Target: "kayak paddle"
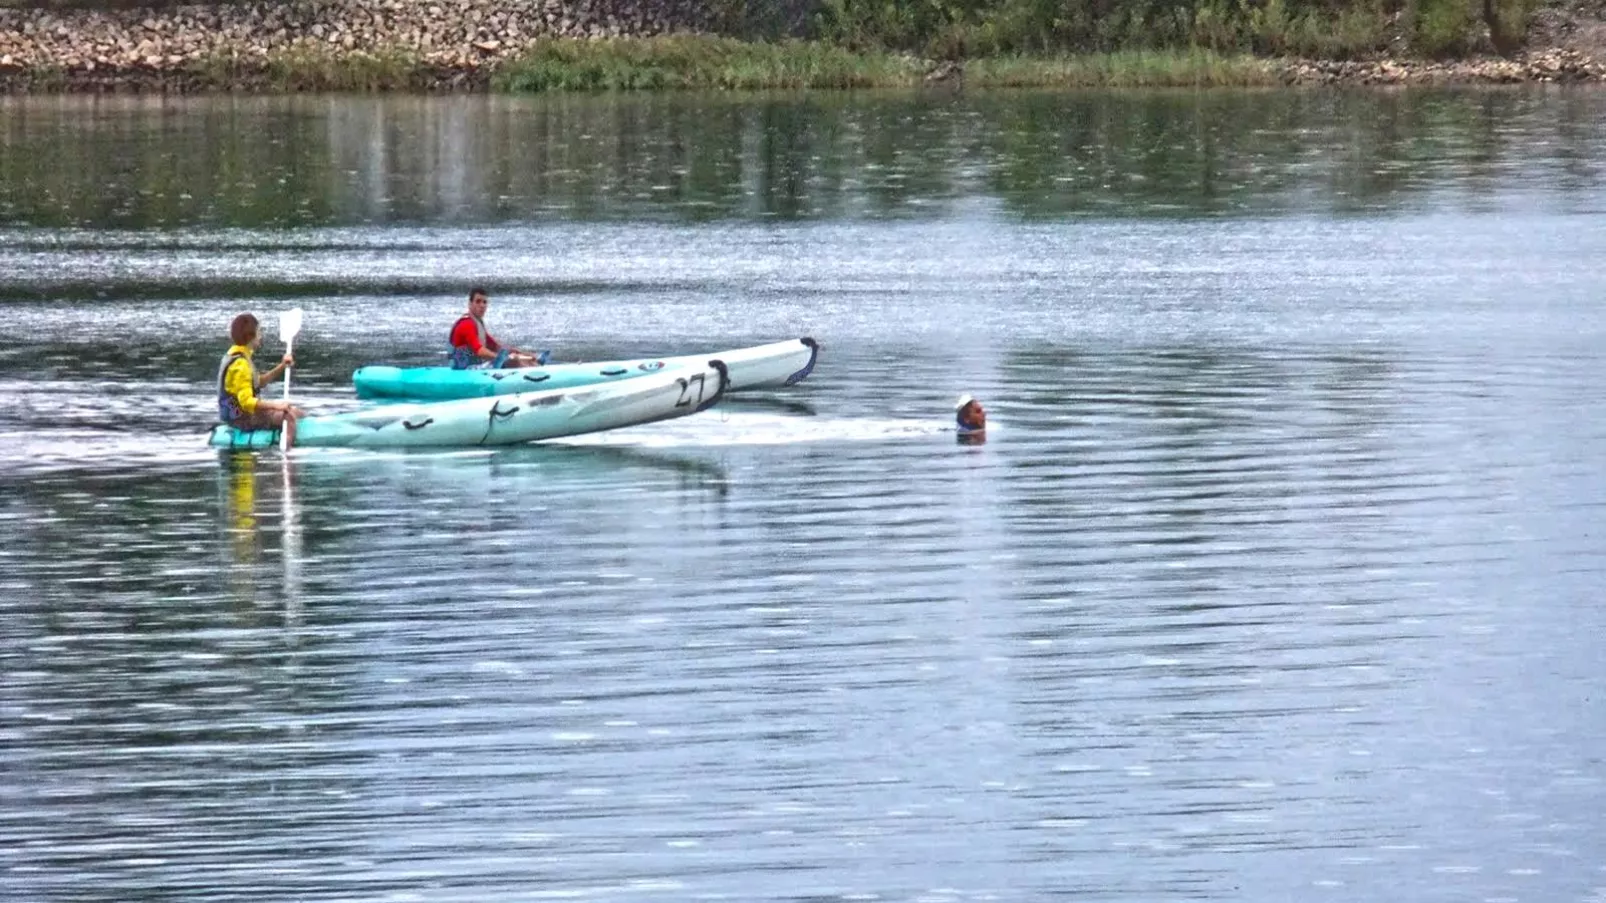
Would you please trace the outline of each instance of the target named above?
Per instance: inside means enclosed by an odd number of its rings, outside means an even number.
[[[279,324],[279,337],[285,344],[285,354],[292,354],[293,341],[301,329],[304,313],[302,308],[297,307],[281,313]],[[284,399],[287,405],[290,399],[291,368],[287,367],[284,376]],[[280,443],[282,452],[288,452],[288,431],[281,427]],[[285,412],[286,419],[291,415],[288,408]]]

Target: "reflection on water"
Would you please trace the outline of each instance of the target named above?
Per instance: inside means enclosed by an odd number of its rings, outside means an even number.
[[[224,521],[232,541],[232,561],[240,566],[241,571],[248,574],[252,565],[257,564],[261,557],[261,538],[259,530],[257,491],[257,456],[246,453],[227,453],[220,456],[223,465],[219,470],[220,499],[225,513]],[[290,499],[287,461],[284,497]]]
[[[6,100],[0,176],[3,216],[32,225],[0,239],[0,550],[0,899],[500,900],[525,897],[621,900],[1593,900],[1606,890],[1601,685],[1606,333],[1598,206],[1596,95],[1566,92],[1310,94],[966,97],[962,99],[218,99],[196,102]],[[469,278],[501,279],[494,328],[581,360],[699,353],[811,333],[827,341],[819,367],[798,387],[736,398],[693,417],[522,448],[433,452],[216,452],[202,443],[228,317],[304,304],[295,394],[318,411],[354,405],[349,373],[369,361],[432,362]],[[987,400],[986,444],[959,443],[951,403],[963,391]],[[118,142],[150,146],[129,175],[110,175]]]
[[[1603,98],[1598,92],[1513,89],[1508,91],[984,92],[951,97],[894,94],[739,97],[724,95],[402,98],[318,97],[262,98],[7,97],[0,103],[0,223],[52,227],[248,228],[670,219],[691,222],[743,219],[826,220],[862,216],[928,219],[992,206],[1023,217],[1332,214],[1411,208],[1449,194],[1470,208],[1495,209],[1513,192],[1537,194],[1566,209],[1600,209]],[[39,249],[69,247],[87,236],[63,231]],[[309,234],[296,240],[304,250],[341,248]],[[181,242],[172,253],[201,250]]]
[[[296,499],[297,464],[289,457],[233,451],[217,452],[220,512],[219,527],[229,540],[223,567],[228,576],[231,595],[237,600],[254,605],[264,588],[282,604],[285,628],[295,628],[302,619],[301,565],[303,554],[299,509]],[[270,571],[264,560],[265,537],[271,537],[277,547],[271,556],[277,566]]]

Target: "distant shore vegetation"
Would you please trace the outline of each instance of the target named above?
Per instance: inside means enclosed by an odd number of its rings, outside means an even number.
[[[598,41],[553,40],[541,42],[499,67],[492,79],[492,88],[513,92],[576,90],[695,89],[802,89],[903,88],[943,82],[945,70],[924,58],[883,48],[852,49],[820,41],[753,42],[721,37],[680,36]],[[1273,84],[1275,76],[1266,63],[1242,53],[1229,55],[1196,48],[1164,50],[1137,50],[1038,56],[1003,54],[968,60],[961,71],[968,87],[1075,86],[1079,87],[1237,85]]]
[[[110,38],[95,37],[68,57],[0,55],[0,82],[52,91],[102,86],[189,91],[244,90],[292,91],[491,90],[514,92],[722,89],[744,90],[894,88],[962,83],[966,87],[1140,87],[1257,86],[1284,83],[1287,61],[1442,60],[1510,53],[1522,47],[1538,0],[1078,0],[702,0],[698,28],[670,27],[675,33],[498,40],[467,39],[444,23],[437,34],[408,43],[403,32],[346,30],[340,43],[318,23],[264,32],[273,42],[208,45],[205,51],[132,56],[133,61],[91,61]],[[0,10],[117,11],[120,16],[198,8],[171,0],[0,0]],[[255,9],[248,23],[299,0],[214,1],[212,9]],[[321,15],[312,7],[298,7],[300,20]],[[27,38],[19,28],[11,40],[20,49]],[[196,28],[192,13],[174,13]],[[159,28],[145,19],[143,37]]]
[[[1225,55],[1294,56],[1322,59],[1351,59],[1385,53],[1441,58],[1483,52],[1506,53],[1522,45],[1537,0],[1091,0],[1075,3],[1044,0],[822,0],[810,23],[815,38],[848,48],[887,48],[911,51],[933,58],[1115,53],[1144,51],[1209,52]],[[763,5],[736,3],[733,14],[749,22]],[[760,19],[748,27],[763,30]]]

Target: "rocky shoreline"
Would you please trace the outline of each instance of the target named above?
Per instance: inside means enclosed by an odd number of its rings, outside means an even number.
[[[704,0],[548,0],[301,0],[291,3],[240,2],[217,5],[101,10],[0,7],[0,92],[173,92],[273,89],[275,66],[341,66],[374,73],[369,87],[423,90],[484,90],[497,66],[519,55],[542,38],[590,38],[710,32],[714,23]],[[1507,84],[1543,82],[1606,82],[1606,58],[1573,47],[1549,46],[1508,57],[1482,57],[1449,61],[1390,59],[1355,61],[1266,60],[1274,80],[1291,85]]]
[[[1325,61],[1285,60],[1275,62],[1282,82],[1293,85],[1338,84],[1378,85],[1496,84],[1575,82],[1606,82],[1606,63],[1576,49],[1549,48],[1544,50],[1523,52],[1512,57],[1483,57],[1446,61],[1411,60]]]
[[[180,90],[224,80],[230,87],[250,90],[263,84],[274,60],[376,63],[403,58],[425,81],[414,88],[482,88],[495,66],[542,38],[592,38],[708,31],[710,24],[703,0],[538,0],[511,4],[505,0],[301,0],[290,3],[249,2],[105,10],[0,7],[0,90]]]

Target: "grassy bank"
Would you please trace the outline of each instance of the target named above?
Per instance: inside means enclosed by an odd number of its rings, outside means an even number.
[[[965,85],[979,87],[1027,87],[1050,86],[1080,87],[1243,87],[1271,85],[1278,82],[1276,71],[1267,61],[1244,55],[1223,55],[1209,50],[1192,49],[1176,51],[1131,51],[1048,58],[1004,57],[978,59],[967,65],[964,75]]]
[[[373,51],[337,52],[314,46],[294,48],[270,54],[261,59],[243,60],[238,57],[218,55],[197,60],[186,66],[186,72],[205,90],[229,90],[244,87],[278,93],[301,92],[363,92],[427,90],[440,80],[443,73],[417,53],[408,50],[381,48]]]
[[[971,61],[961,73],[951,68],[938,72],[930,61],[880,50],[854,51],[821,42],[792,41],[762,43],[715,37],[681,36],[674,37],[596,41],[555,40],[542,42],[497,68],[490,82],[495,89],[510,92],[682,89],[725,90],[903,88],[961,77],[967,87],[1260,85],[1273,80],[1266,63],[1244,56],[1225,56],[1202,50],[1115,53],[1051,57],[1002,56]]]
[[[178,62],[167,68],[136,67],[125,71],[87,71],[37,67],[2,77],[32,90],[61,91],[97,84],[131,90],[154,89],[190,92],[251,91],[282,93],[477,90],[517,93],[665,90],[759,90],[909,88],[963,84],[967,88],[1055,86],[1090,87],[1254,86],[1275,83],[1275,74],[1268,62],[1245,55],[1224,55],[1204,50],[1119,52],[1068,56],[1000,56],[968,60],[961,69],[907,55],[878,50],[856,52],[816,41],[750,42],[710,35],[598,40],[554,39],[539,41],[524,52],[494,63],[467,67],[444,64],[407,49],[393,48],[343,52],[310,45],[250,56],[219,54]]]
[[[881,46],[908,49],[929,57],[992,56],[1002,53],[1125,51],[1199,47],[1226,53],[1241,52],[1341,60],[1364,59],[1378,53],[1447,59],[1489,51],[1508,52],[1521,46],[1539,0],[1179,0],[1159,4],[1145,0],[1102,0],[1096,3],[1065,3],[1060,0],[819,0],[811,36],[849,47]]]

